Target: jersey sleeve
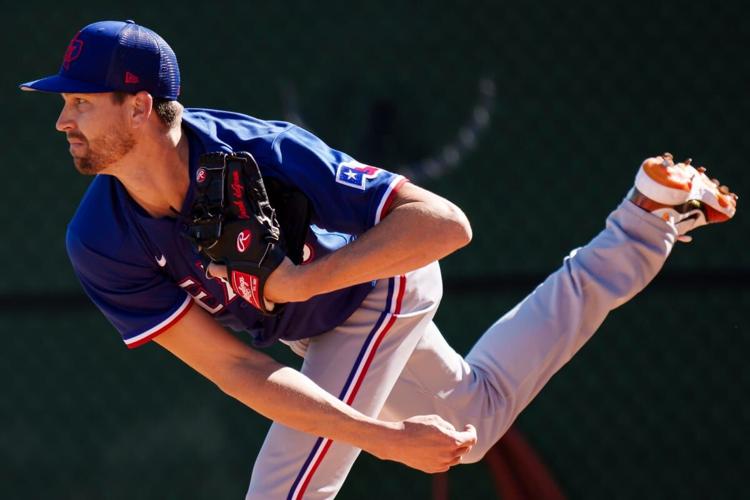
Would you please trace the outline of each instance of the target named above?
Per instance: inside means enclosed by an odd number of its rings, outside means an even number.
[[[69,226],[66,238],[67,251],[75,272],[85,292],[118,331],[128,348],[134,348],[149,341],[165,331],[185,314],[194,303],[187,292],[150,267],[131,262],[126,262],[114,256],[109,256],[95,250],[85,244]]]
[[[396,192],[407,181],[403,176],[378,168],[360,163],[344,153],[331,148],[315,135],[296,126],[293,126],[277,136],[272,145],[273,156],[272,161],[276,164],[277,170],[285,180],[305,193],[314,207],[314,223],[328,230],[357,235],[376,225],[387,212]]]

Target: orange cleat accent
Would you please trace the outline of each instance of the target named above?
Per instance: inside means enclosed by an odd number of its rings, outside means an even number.
[[[705,224],[723,222],[732,218],[735,214],[738,196],[730,191],[728,187],[720,184],[718,180],[709,178],[704,167],[695,168],[691,164],[691,159],[675,164],[671,154],[665,153],[661,156],[645,159],[636,175],[635,186],[630,195],[630,200],[641,208],[660,217],[665,221],[673,223],[678,228],[678,240],[687,242],[693,238],[684,235],[689,231]]]
[[[691,188],[691,178],[685,170],[675,165],[667,166],[656,158],[651,158],[643,162],[642,168],[645,173],[658,184],[683,191],[689,192]]]

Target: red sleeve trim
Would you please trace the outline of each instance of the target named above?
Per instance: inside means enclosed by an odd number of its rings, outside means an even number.
[[[191,308],[193,306],[194,302],[189,295],[186,300],[176,312],[162,324],[158,325],[154,331],[148,331],[129,340],[125,341],[128,348],[133,349],[153,340],[154,338],[168,330],[172,326],[178,322]]]
[[[391,187],[389,192],[383,204],[381,209],[378,211],[376,224],[378,222],[389,213],[397,192],[405,183],[410,181],[404,177],[400,177],[395,184]]]

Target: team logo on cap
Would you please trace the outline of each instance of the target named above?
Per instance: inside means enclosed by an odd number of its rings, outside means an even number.
[[[365,191],[366,181],[374,178],[380,173],[380,169],[375,167],[366,165],[356,161],[348,161],[338,165],[336,176],[336,182]]]
[[[69,70],[70,64],[74,61],[80,57],[84,43],[83,41],[78,39],[80,32],[80,30],[74,37],[69,44],[66,50],[64,57],[63,66],[65,70]]]

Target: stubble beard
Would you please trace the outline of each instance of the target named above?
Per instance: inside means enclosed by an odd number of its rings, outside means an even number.
[[[112,165],[121,159],[132,150],[135,144],[135,140],[132,133],[126,129],[122,129],[109,132],[97,137],[90,141],[82,134],[68,134],[83,141],[86,147],[86,153],[82,156],[73,156],[74,164],[78,172],[84,175],[96,175],[106,168]]]

